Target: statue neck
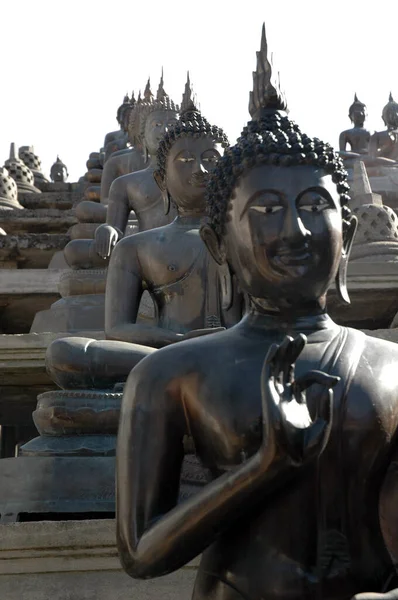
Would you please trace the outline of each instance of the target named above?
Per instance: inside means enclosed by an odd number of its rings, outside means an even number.
[[[193,211],[182,211],[178,210],[178,215],[174,221],[175,224],[180,226],[196,228],[200,228],[202,224],[205,224],[206,220],[206,215],[202,213],[197,213]]]
[[[301,330],[305,324],[309,329],[318,328],[315,324],[319,323],[332,322],[326,312],[326,295],[314,301],[301,305],[298,307],[277,307],[267,300],[263,298],[250,297],[250,302],[251,308],[250,312],[251,318],[260,323],[264,321],[274,328],[292,330]]]
[[[266,331],[283,331],[287,334],[302,333],[319,330],[336,328],[335,324],[326,312],[314,312],[306,314],[291,314],[279,312],[277,313],[267,313],[254,304],[255,299],[251,298],[252,305],[244,320],[246,324],[253,328]]]

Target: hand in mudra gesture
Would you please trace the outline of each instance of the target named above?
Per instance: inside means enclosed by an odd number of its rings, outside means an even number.
[[[319,456],[327,444],[332,424],[333,387],[339,381],[339,377],[335,377],[314,369],[298,379],[294,379],[295,363],[307,341],[305,336],[301,334],[294,339],[287,336],[281,345],[273,344],[269,350],[264,362],[261,377],[261,384],[263,419],[263,441],[262,452],[266,461],[270,451],[280,453],[290,458],[293,464],[299,465]],[[314,384],[320,385],[320,392],[316,399],[315,418],[312,418],[307,405],[306,390]]]

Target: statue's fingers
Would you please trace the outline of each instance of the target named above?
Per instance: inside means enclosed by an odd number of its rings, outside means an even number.
[[[327,389],[332,388],[340,381],[340,377],[330,375],[321,371],[317,370],[312,370],[297,379],[294,383],[294,390],[296,394],[298,394],[304,391],[314,384],[318,384],[322,386]]]
[[[368,592],[356,594],[351,600],[398,600],[398,589],[394,589],[386,593]]]
[[[278,381],[285,384],[287,383],[287,375],[291,365],[290,354],[291,356],[291,346],[294,341],[291,336],[286,336],[280,345],[277,352],[275,356],[275,375]]]

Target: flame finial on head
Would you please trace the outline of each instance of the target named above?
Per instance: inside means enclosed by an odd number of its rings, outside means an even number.
[[[200,108],[195,94],[194,93],[191,85],[189,71],[187,73],[187,78],[180,108],[180,115],[182,116],[187,113],[200,112]]]
[[[166,98],[168,94],[166,92],[164,88],[163,69],[163,67],[162,66],[161,77],[158,88],[156,98],[157,101],[161,101],[165,99]]]
[[[144,91],[144,99],[146,102],[150,102],[153,97],[153,95],[150,86],[150,79],[149,77]]]
[[[253,72],[253,90],[250,94],[249,107],[249,112],[252,118],[256,119],[260,118],[262,112],[271,110],[288,112],[286,99],[284,94],[281,89],[280,84],[279,72],[274,76],[273,57],[268,52],[268,46],[265,29],[265,24],[263,24],[262,31],[260,51],[256,53],[257,59],[256,71]]]

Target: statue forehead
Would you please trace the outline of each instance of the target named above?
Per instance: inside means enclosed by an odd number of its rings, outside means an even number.
[[[169,109],[159,109],[159,108],[154,110],[149,113],[146,119],[146,122],[150,122],[159,119],[163,120],[168,118],[175,117],[177,116],[177,112]]]
[[[331,175],[326,174],[322,169],[308,165],[302,166],[291,166],[289,167],[261,164],[254,167],[242,175],[239,179],[235,188],[234,198],[239,198],[246,199],[262,189],[267,190],[272,190],[283,194],[298,195],[307,189],[315,187],[322,187],[326,189],[332,197],[336,198],[336,203],[340,202],[336,187],[337,186],[333,183]]]
[[[189,134],[182,137],[178,138],[173,144],[170,149],[169,153],[169,157],[173,157],[180,152],[184,150],[195,152],[203,152],[210,149],[217,149],[220,153],[221,149],[221,144],[215,141],[212,136],[202,135],[199,137],[195,137],[193,134],[189,135]]]

